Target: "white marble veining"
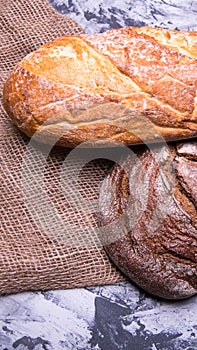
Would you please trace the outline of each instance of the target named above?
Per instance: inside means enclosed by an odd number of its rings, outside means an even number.
[[[157,299],[145,294],[130,283],[126,282],[114,285],[71,290],[28,293],[0,297],[0,350],[17,349],[56,350],[60,349],[73,350],[111,350],[115,349],[134,350],[165,350],[193,350],[197,349],[197,341],[196,337],[197,329],[196,315],[197,311],[197,305],[195,297],[183,301],[171,302]]]
[[[187,0],[137,0],[133,1],[125,0],[126,1],[116,0],[113,1],[109,0],[98,1],[88,0],[50,0],[50,3],[58,9],[61,13],[68,15],[79,23],[87,33],[103,32],[113,27],[121,27],[133,25],[150,25],[174,29],[197,30],[197,1]]]

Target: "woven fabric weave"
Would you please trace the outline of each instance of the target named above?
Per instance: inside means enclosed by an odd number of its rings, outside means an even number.
[[[27,178],[26,187],[30,186],[30,196],[36,189],[36,183],[40,175],[36,159],[38,155],[36,149],[27,150],[29,139],[16,128],[5,113],[1,103],[0,108],[0,162],[1,172],[0,177],[1,203],[0,207],[1,213],[0,250],[0,294],[13,293],[26,290],[41,290],[63,288],[69,288],[113,283],[125,279],[122,275],[109,260],[103,248],[98,243],[94,229],[97,225],[96,215],[92,212],[87,212],[83,204],[78,201],[77,206],[68,205],[68,196],[74,199],[75,189],[75,184],[65,183],[64,193],[68,193],[65,198],[60,187],[60,175],[63,163],[70,150],[54,147],[47,159],[45,174],[45,192],[53,209],[65,223],[69,239],[47,235],[31,216],[25,202],[21,186],[21,174],[24,155],[29,159],[34,171],[34,178],[32,182]],[[83,32],[79,25],[69,18],[57,13],[46,0],[2,0],[0,4],[0,87],[1,99],[3,85],[10,71],[18,61],[44,43],[62,35],[75,35]],[[82,169],[78,186],[81,194],[91,205],[98,196],[100,182],[104,177],[109,168],[110,164],[102,159],[90,162]],[[76,163],[82,159],[72,159],[67,170],[67,174],[72,176]],[[91,244],[86,245],[88,232],[87,227],[90,228]],[[80,241],[79,245],[76,240],[76,231]],[[77,229],[72,233],[72,227]],[[68,244],[70,240],[74,244]]]

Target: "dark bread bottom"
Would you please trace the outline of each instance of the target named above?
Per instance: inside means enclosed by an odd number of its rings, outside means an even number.
[[[145,290],[155,295],[169,299],[177,299],[186,298],[197,293],[197,161],[197,142],[194,140],[189,142],[178,143],[165,147],[155,146],[135,153],[137,157],[130,156],[123,160],[120,165],[116,164],[101,186],[100,200],[101,222],[101,237],[107,253],[113,261],[128,277]]]

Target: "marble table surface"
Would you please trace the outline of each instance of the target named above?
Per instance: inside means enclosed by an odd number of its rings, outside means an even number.
[[[56,291],[22,293],[14,295],[0,297],[0,350],[9,350],[13,349],[22,350],[57,350],[62,349],[81,350],[197,350],[197,297],[193,297],[187,300],[179,301],[166,301],[155,298],[147,294],[129,282],[122,282],[115,285]],[[51,4],[60,12],[73,18],[89,33],[101,32],[114,27],[121,27],[133,25],[149,25],[181,29],[197,30],[197,1],[185,0],[135,0],[131,1],[121,0],[105,0],[101,1],[83,0],[50,0]]]

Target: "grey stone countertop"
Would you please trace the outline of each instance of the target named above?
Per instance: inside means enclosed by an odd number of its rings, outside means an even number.
[[[38,350],[42,349],[49,350],[69,349],[76,350],[185,350],[197,350],[197,298],[193,297],[187,300],[179,301],[166,301],[155,298],[147,294],[129,282],[122,282],[111,286],[105,286],[86,288],[55,291],[23,293],[0,297],[0,350]],[[180,29],[197,30],[197,1],[185,0],[135,0],[131,1],[113,0],[94,1],[88,0],[50,0],[51,4],[60,12],[73,18],[89,33],[101,32],[114,27],[121,27],[133,25],[151,25],[174,29]]]

